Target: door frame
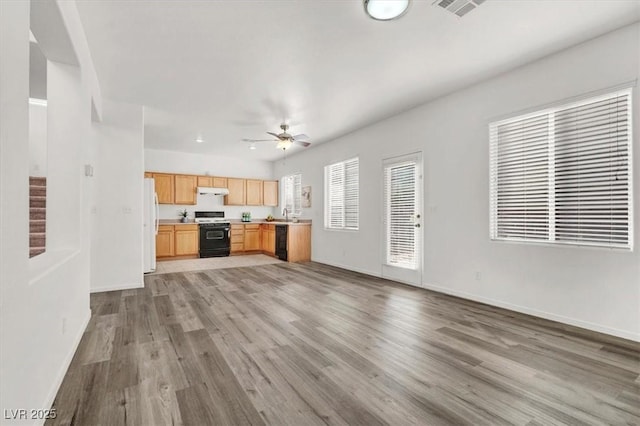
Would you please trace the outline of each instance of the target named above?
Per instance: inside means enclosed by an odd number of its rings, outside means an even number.
[[[386,279],[400,282],[418,287],[423,287],[424,249],[424,201],[425,196],[424,185],[424,159],[422,150],[392,157],[384,158],[381,165],[382,183],[381,228],[381,276]],[[416,210],[420,217],[416,222],[420,224],[420,228],[416,235],[417,239],[416,244],[416,249],[418,253],[417,266],[416,270],[391,266],[386,263],[387,247],[386,234],[386,216],[384,188],[385,182],[385,169],[389,164],[400,163],[410,160],[416,160],[417,169],[416,192]]]

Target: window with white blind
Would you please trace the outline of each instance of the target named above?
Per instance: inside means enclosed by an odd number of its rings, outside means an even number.
[[[491,221],[490,230],[492,239],[543,242],[614,247],[631,249],[633,240],[631,170],[631,90],[629,89],[513,118],[490,124]]]
[[[282,196],[283,208],[286,208],[290,216],[298,216],[302,214],[301,206],[302,202],[301,189],[301,174],[286,175],[281,179],[282,185]]]
[[[344,229],[357,230],[359,226],[359,162],[358,157],[348,160],[329,165],[325,167],[325,227],[332,229]]]

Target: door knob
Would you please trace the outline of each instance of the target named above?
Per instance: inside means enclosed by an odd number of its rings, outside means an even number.
[[[420,224],[418,223],[414,225],[417,229],[418,228],[420,227]]]

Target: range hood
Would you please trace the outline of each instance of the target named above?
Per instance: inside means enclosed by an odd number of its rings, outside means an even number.
[[[198,187],[197,190],[198,194],[203,195],[228,195],[230,191],[226,188],[201,187],[200,187]]]

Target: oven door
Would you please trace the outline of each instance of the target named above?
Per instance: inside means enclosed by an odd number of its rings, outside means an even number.
[[[224,256],[228,256],[230,251],[230,227],[214,227],[200,226],[200,257]]]

